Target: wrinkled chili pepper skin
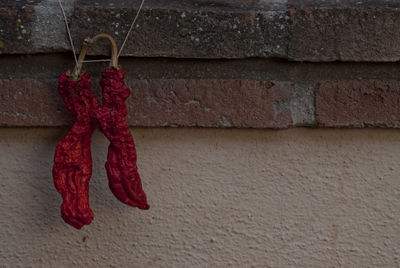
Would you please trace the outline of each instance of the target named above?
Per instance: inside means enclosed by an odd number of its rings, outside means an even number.
[[[103,89],[103,102],[101,106],[90,90],[90,79],[88,74],[84,74],[79,81],[70,80],[65,72],[60,76],[58,89],[67,108],[76,121],[66,137],[57,144],[54,159],[53,176],[56,189],[62,196],[61,214],[64,221],[76,228],[79,229],[93,220],[93,214],[89,206],[89,183],[92,173],[92,162],[90,144],[92,134],[97,126],[110,141],[106,167],[110,189],[119,200],[125,204],[143,209],[149,209],[136,164],[136,151],[134,142],[125,119],[127,112],[125,101],[131,92],[124,82],[125,71],[113,69],[105,69],[102,73],[101,85]]]
[[[84,74],[80,81],[74,81],[67,77],[66,72],[60,76],[58,89],[67,108],[76,121],[66,137],[57,144],[54,158],[53,177],[55,186],[58,192],[62,195],[63,201],[61,208],[61,214],[64,221],[76,228],[80,229],[84,224],[90,224],[93,218],[93,213],[89,206],[89,183],[92,172],[92,161],[90,145],[91,137],[96,127],[96,123],[93,119],[94,110],[98,108],[99,104],[97,99],[90,90],[90,78],[88,74]]]
[[[95,111],[95,114],[101,130],[110,142],[108,152],[107,161],[105,165],[109,181],[109,186],[114,195],[122,202],[128,205],[142,209],[149,209],[145,193],[142,188],[141,180],[138,172],[136,163],[137,157],[134,141],[129,129],[125,118],[127,114],[127,107],[125,103],[130,94],[130,89],[124,84],[125,71],[107,68],[102,71],[102,78],[100,81],[103,91],[102,105]]]

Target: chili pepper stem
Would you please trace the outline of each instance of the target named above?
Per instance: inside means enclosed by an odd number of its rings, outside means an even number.
[[[88,50],[91,44],[92,44],[97,40],[103,38],[109,40],[111,45],[111,56],[110,67],[118,70],[120,68],[118,65],[118,50],[117,45],[115,41],[110,35],[103,33],[97,35],[92,38],[86,38],[84,41],[78,60],[78,62],[75,66],[72,72],[70,70],[68,73],[69,78],[70,78],[75,81],[79,81],[82,74],[82,69],[84,60]]]

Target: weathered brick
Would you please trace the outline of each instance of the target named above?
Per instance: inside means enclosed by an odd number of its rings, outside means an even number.
[[[149,0],[144,6],[138,19],[131,37],[128,41],[123,52],[123,56],[154,57],[204,58],[239,58],[259,56],[266,57],[286,54],[287,22],[284,15],[286,11],[285,6],[278,0],[261,1],[257,0],[242,1],[238,0],[221,0],[211,1],[189,0],[173,0],[169,1]],[[51,53],[71,50],[67,36],[63,17],[57,1],[42,1],[38,0],[26,1],[8,1],[0,3],[0,54],[8,54]],[[121,0],[117,1],[101,0],[96,1],[80,0],[64,1],[64,4],[76,50],[80,50],[83,40],[101,32],[109,33],[116,39],[117,43],[121,45],[141,1],[133,1]],[[95,44],[88,53],[94,55],[107,55],[110,47],[102,40]],[[15,26],[19,18],[22,18],[22,28]]]
[[[150,80],[127,80],[127,84],[131,87],[132,93],[128,101],[129,111],[128,124],[132,126],[145,126],[149,127],[172,126],[230,127],[273,128],[285,128],[292,125],[292,118],[290,106],[286,105],[293,93],[293,84],[286,82],[280,82],[245,80],[227,80],[207,79],[201,80],[179,79],[154,79]],[[41,82],[29,79],[21,79],[17,80],[0,80],[0,126],[59,126],[70,125],[73,121],[67,112],[56,89],[56,81],[47,81]]]
[[[316,91],[316,118],[319,126],[330,127],[362,127],[366,126],[377,127],[400,127],[400,81],[354,81],[326,82],[320,83]]]
[[[33,15],[34,11],[32,4],[37,3],[39,0],[33,0],[30,5],[26,5],[25,1],[5,1],[4,3],[0,3],[0,54],[7,53],[25,53],[31,51],[32,47],[31,35],[32,35],[31,27],[33,19]]]
[[[293,122],[290,109],[278,111],[277,106],[289,98],[293,91],[293,85],[289,83],[274,83],[270,81],[238,80],[153,80],[149,81],[133,80],[128,83],[133,90],[129,103],[132,108],[129,118],[129,122],[134,125],[149,126],[167,126],[171,125],[184,126],[225,127],[281,128],[289,127]]]
[[[198,58],[210,59],[259,57],[268,58],[281,58],[296,61],[319,61],[396,62],[400,60],[400,33],[398,26],[400,22],[400,2],[396,0],[382,1],[370,0],[366,1],[306,0],[302,1],[294,0],[283,1],[277,0],[213,0],[209,1],[197,0],[174,0],[168,1],[148,0],[123,51],[123,56],[150,57]],[[19,54],[63,52],[71,50],[64,23],[57,1],[25,0],[18,1],[4,0],[0,4],[0,54]],[[76,0],[64,2],[76,49],[80,50],[83,39],[101,32],[105,32],[113,35],[120,46],[141,1]],[[104,55],[109,53],[108,45],[101,41],[93,46],[89,53],[93,55]]]
[[[255,11],[243,9],[234,1],[225,1],[225,5],[211,6],[205,5],[195,6],[194,2],[202,1],[179,1],[180,7],[177,0],[167,4],[147,3],[152,8],[146,8],[142,11],[132,35],[129,39],[124,50],[124,55],[128,56],[198,58],[240,58],[254,55],[255,45]],[[102,5],[97,5],[92,1],[84,1],[80,0],[76,6],[72,20],[71,30],[76,42],[78,50],[85,38],[94,35],[92,27],[81,27],[90,21],[94,24],[97,32],[105,32],[115,37],[118,44],[122,44],[124,38],[130,26],[131,17],[137,10],[121,2],[111,8],[105,8],[104,1],[100,1]],[[109,48],[105,42],[99,42],[92,47],[88,54],[109,54]]]
[[[72,123],[71,117],[68,114],[57,91],[57,81],[53,80],[44,82],[31,79],[18,79],[14,80],[0,80],[0,126],[54,126],[67,125]]]
[[[400,60],[400,47],[394,44],[399,43],[400,37],[400,32],[397,27],[400,23],[400,9],[371,3],[364,3],[355,6],[351,5],[334,5],[324,2],[324,6],[320,7],[310,6],[312,7],[290,8],[290,19],[291,23],[290,32],[290,40],[288,50],[288,58],[292,60],[301,61],[312,61],[316,62],[325,61],[355,61],[394,62]],[[315,4],[316,1],[310,1]]]

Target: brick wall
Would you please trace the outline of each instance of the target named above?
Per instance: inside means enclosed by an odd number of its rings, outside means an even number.
[[[127,81],[133,92],[129,100],[130,112],[128,119],[130,125],[152,127],[177,126],[268,128],[285,128],[299,126],[330,127],[397,127],[400,115],[396,105],[399,94],[399,51],[400,32],[397,27],[400,22],[398,3],[394,1],[358,3],[351,1],[345,3],[310,1],[248,1],[217,1],[204,3],[200,1],[163,1],[148,0],[123,53],[121,64],[128,72]],[[0,74],[0,126],[63,126],[72,123],[55,90],[58,74],[72,67],[72,56],[60,11],[57,1],[2,1],[0,8],[0,63],[2,67]],[[121,43],[138,5],[132,5],[125,1],[89,1],[79,0],[66,3],[66,10],[78,52],[84,38],[102,31],[111,34]],[[97,84],[101,64],[86,66],[93,78],[93,89],[99,93]],[[107,44],[99,42],[90,51],[95,58],[107,55]]]

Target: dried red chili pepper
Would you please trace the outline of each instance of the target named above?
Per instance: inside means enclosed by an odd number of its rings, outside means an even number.
[[[144,209],[149,209],[142,186],[136,163],[137,156],[134,141],[127,124],[125,118],[127,114],[127,107],[124,101],[130,96],[130,89],[124,84],[125,71],[109,68],[102,70],[102,79],[99,81],[103,89],[103,93],[102,106],[95,111],[96,117],[100,125],[100,129],[110,141],[106,166],[105,164],[109,181],[109,186],[115,196],[122,202],[128,205]]]
[[[92,162],[90,144],[91,137],[96,126],[92,119],[94,110],[98,107],[98,101],[90,90],[90,79],[88,74],[84,74],[80,81],[75,81],[68,77],[65,72],[60,76],[58,89],[68,110],[76,119],[76,121],[66,137],[57,144],[54,159],[53,176],[55,185],[57,190],[63,197],[63,202],[61,206],[61,214],[63,219],[68,223],[78,229],[91,222],[93,218],[93,214],[89,206],[89,183],[92,172]]]
[[[61,209],[62,218],[69,224],[78,229],[92,221],[93,214],[89,206],[89,182],[92,172],[92,162],[90,146],[90,142],[93,131],[98,125],[110,142],[106,166],[110,189],[117,198],[125,204],[143,209],[149,209],[146,198],[136,166],[136,152],[134,142],[125,119],[127,112],[125,101],[130,93],[124,82],[125,71],[119,70],[117,60],[117,50],[115,42],[109,35],[100,34],[85,43],[79,58],[78,64],[71,74],[63,73],[59,80],[59,91],[67,108],[77,120],[66,137],[57,144],[54,160],[53,175],[56,188],[63,198]],[[88,74],[84,74],[80,77],[82,63],[88,48],[88,44],[102,37],[109,39],[112,44],[112,68],[103,69],[101,83],[103,90],[103,102],[100,108],[97,99],[90,90],[90,79]]]

